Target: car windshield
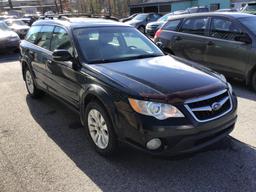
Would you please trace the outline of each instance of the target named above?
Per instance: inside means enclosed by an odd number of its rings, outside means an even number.
[[[164,55],[160,49],[146,37],[133,28],[127,27],[102,27],[100,28],[79,28],[74,30],[74,36],[85,59],[89,64],[96,63],[103,63],[123,61],[137,59],[147,58],[160,56]]]
[[[6,31],[10,30],[6,24],[2,22],[0,22],[0,30],[2,31]]]
[[[173,14],[167,14],[158,19],[158,21],[163,22],[168,20],[168,18]]]
[[[252,32],[256,35],[256,16],[249,16],[251,17],[241,18],[238,20],[243,24]]]
[[[141,20],[139,21],[145,20],[148,15],[149,14],[139,14],[132,19],[134,20]]]
[[[250,4],[244,9],[247,11],[256,11],[256,3],[254,4]]]

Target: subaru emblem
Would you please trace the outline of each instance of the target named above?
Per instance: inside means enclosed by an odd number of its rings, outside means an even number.
[[[211,107],[212,109],[212,111],[217,111],[223,106],[218,102],[214,102],[216,103],[213,103]]]

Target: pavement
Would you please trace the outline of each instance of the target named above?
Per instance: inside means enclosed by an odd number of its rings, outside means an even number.
[[[256,94],[248,90],[242,83],[232,82],[239,101],[239,107],[238,111],[239,117],[236,127],[231,136],[199,153],[179,158],[167,158],[151,156],[124,146],[118,155],[109,159],[99,156],[91,147],[86,138],[78,116],[58,101],[47,95],[38,100],[31,99],[27,94],[21,74],[21,68],[17,60],[18,55],[0,55],[0,62],[0,181],[0,192],[62,192],[120,191],[124,192],[133,191],[159,191],[196,192],[200,191],[211,192],[252,192],[256,191]]]

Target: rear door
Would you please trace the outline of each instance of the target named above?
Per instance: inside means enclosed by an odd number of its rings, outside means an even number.
[[[207,34],[207,30],[209,23],[209,18],[207,17],[191,17],[193,18],[188,18],[184,20],[182,25],[180,28],[179,32],[178,32],[173,35],[171,40],[172,48],[174,55],[190,60],[201,63],[201,64],[205,63],[206,42]]]
[[[251,48],[251,44],[247,44],[236,40],[237,36],[245,35],[246,34],[240,26],[239,24],[232,20],[222,17],[213,17],[211,20],[210,37],[207,43],[207,47],[205,55],[206,55],[206,61],[211,68],[215,70],[225,74],[232,77],[243,78],[245,73],[246,66],[249,61],[249,52]]]
[[[71,104],[77,107],[79,102],[79,89],[80,91],[81,87],[79,84],[81,78],[80,77],[80,73],[77,71],[73,69],[73,64],[71,61],[61,62],[56,62],[51,59],[51,60],[48,61],[46,68],[48,75],[48,88],[50,92],[54,93],[58,96],[61,97]],[[50,50],[52,54],[52,52],[57,49],[64,49],[69,51],[71,55],[74,55],[74,48],[68,33],[64,28],[56,26],[53,33]]]
[[[45,25],[41,26],[35,26],[35,27],[32,32],[30,31],[31,34],[28,34],[27,41],[31,42],[34,44],[31,49],[28,50],[28,54],[27,54],[31,61],[31,64],[36,77],[36,81],[41,87],[46,88],[46,83],[47,79],[46,68],[47,61],[51,58],[51,52],[49,51],[51,38],[54,27],[52,26]]]

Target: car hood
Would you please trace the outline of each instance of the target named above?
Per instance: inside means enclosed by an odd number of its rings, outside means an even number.
[[[18,30],[27,30],[31,27],[24,25],[25,26],[20,25],[14,25],[10,26],[11,29]]]
[[[179,102],[183,102],[187,99],[209,94],[222,90],[226,88],[226,84],[219,79],[209,73],[204,72],[181,62],[176,59],[169,56],[161,56],[159,57],[118,62],[112,63],[91,65],[91,67],[112,80],[119,83],[122,86],[132,95],[134,95],[149,99],[162,100],[166,100],[172,103]]]
[[[3,39],[1,38],[5,39],[3,38],[13,37],[17,37],[18,36],[17,33],[14,32],[10,30],[11,31],[7,30],[6,31],[0,30],[1,35],[0,38]]]
[[[146,25],[150,26],[159,26],[163,24],[165,22],[161,21],[154,21],[156,22],[151,22]]]
[[[140,23],[144,21],[138,20],[130,20],[124,23],[127,23],[125,24],[131,25],[135,25]]]

